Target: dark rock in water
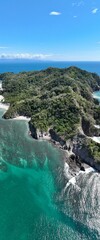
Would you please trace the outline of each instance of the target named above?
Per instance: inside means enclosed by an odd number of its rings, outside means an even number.
[[[85,171],[85,170],[84,166],[81,165],[80,169],[81,171]]]
[[[71,146],[69,144],[68,151],[70,151],[71,150]]]
[[[68,150],[68,148],[66,144],[65,144],[63,148],[64,150]]]
[[[7,171],[8,168],[6,163],[0,161],[0,170],[4,172],[8,172]]]
[[[71,154],[70,157],[72,160],[75,160],[76,156],[75,158],[75,154]]]
[[[74,161],[70,158],[68,158],[67,157],[66,162],[69,166],[69,174],[73,177],[75,177],[78,172],[79,174],[80,168],[76,163],[76,161]]]
[[[29,122],[29,127],[31,134],[32,137],[36,139],[38,139],[37,135],[37,131],[35,127],[32,125],[30,121]]]
[[[77,154],[75,157],[76,163],[77,165],[81,167],[81,160]]]

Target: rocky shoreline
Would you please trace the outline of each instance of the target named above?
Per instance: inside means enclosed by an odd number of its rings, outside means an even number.
[[[74,177],[81,171],[85,172],[87,169],[88,168],[92,167],[93,168],[97,171],[100,172],[100,164],[95,163],[93,158],[88,156],[87,150],[86,148],[82,149],[80,149],[80,146],[82,141],[86,136],[82,133],[79,134],[78,138],[78,140],[76,135],[73,139],[70,139],[66,141],[63,139],[57,134],[55,132],[53,129],[48,129],[48,131],[47,132],[43,132],[38,130],[34,127],[33,127],[31,123],[30,118],[26,118],[25,116],[22,117],[18,116],[14,119],[17,120],[26,120],[28,121],[29,129],[29,135],[36,140],[48,141],[54,145],[52,146],[54,146],[64,151],[65,155],[65,163],[68,164],[69,168],[69,173],[70,177]],[[1,163],[0,169],[4,168],[3,169],[3,171],[6,171],[8,169],[5,169],[4,164],[2,165]]]
[[[56,147],[64,151],[66,156],[65,162],[69,165],[69,168],[72,176],[75,176],[80,170],[83,171],[90,167],[94,168],[96,171],[100,172],[100,164],[96,163],[92,157],[88,156],[88,152],[86,148],[80,148],[80,147],[82,143],[82,139],[86,138],[86,136],[84,134],[80,133],[77,140],[77,136],[76,136],[72,139],[66,140],[68,141],[63,140],[60,136],[55,133],[53,129],[48,129],[48,131],[46,132],[41,132],[35,128],[31,125],[31,122],[29,122],[30,135],[35,139],[38,140],[46,140],[50,142]]]
[[[36,129],[31,123],[31,119],[26,117],[27,116],[17,116],[13,119],[16,120],[27,120],[29,125],[29,135],[33,138],[37,140],[45,140],[50,142],[56,147],[60,149],[65,152],[66,158],[65,156],[65,161],[69,166],[69,171],[71,176],[76,176],[77,173],[81,170],[81,171],[85,171],[87,168],[91,167],[100,172],[100,164],[96,163],[95,162],[93,158],[88,156],[87,150],[86,148],[82,149],[80,149],[80,147],[82,139],[86,137],[82,131],[81,132],[80,136],[78,138],[78,143],[76,135],[74,139],[70,139],[66,141],[63,139],[57,134],[55,132],[53,129],[48,129],[48,131],[47,132],[43,132]],[[1,108],[4,108],[6,111],[9,107],[9,105],[5,105],[4,103],[1,103]],[[2,169],[2,166],[1,167]]]
[[[31,119],[26,117],[27,116],[17,116],[13,119],[18,120],[27,120],[29,125],[29,135],[35,139],[38,140],[45,140],[50,142],[56,147],[64,151],[66,156],[65,161],[69,166],[71,176],[75,176],[80,170],[84,172],[87,167],[91,167],[100,172],[100,164],[96,163],[92,157],[88,156],[88,153],[86,147],[82,148],[81,147],[82,143],[82,139],[87,138],[88,138],[81,129],[78,137],[76,136],[72,139],[70,139],[66,141],[57,134],[55,132],[53,129],[48,129],[48,132],[40,131],[34,127],[33,126],[31,123]],[[4,99],[2,95],[1,96],[0,107],[6,109],[4,110],[8,110],[9,106],[8,104],[4,104]],[[99,132],[100,130],[98,127],[97,129],[94,125],[95,130]],[[2,169],[2,166],[1,167]]]

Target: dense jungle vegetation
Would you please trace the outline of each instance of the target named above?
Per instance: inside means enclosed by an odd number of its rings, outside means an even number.
[[[94,124],[100,124],[100,106],[97,100],[94,100],[92,96],[93,91],[98,90],[100,86],[100,78],[97,74],[88,72],[75,67],[70,67],[63,69],[53,68],[49,68],[45,70],[38,71],[24,72],[18,73],[20,74],[8,73],[0,74],[0,78],[3,82],[3,95],[5,99],[5,103],[10,103],[10,107],[3,117],[8,118],[12,118],[18,115],[22,115],[26,116],[31,117],[31,124],[37,129],[41,131],[47,131],[51,128],[65,140],[74,136],[78,133],[80,126],[84,131],[87,136],[92,136],[96,130],[94,128]],[[93,152],[93,143],[89,150]],[[100,147],[97,147],[98,150],[100,154]],[[97,150],[95,155],[97,156]]]

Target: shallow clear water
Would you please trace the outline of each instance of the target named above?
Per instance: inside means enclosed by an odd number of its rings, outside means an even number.
[[[64,170],[65,165],[64,160],[65,156],[63,152],[53,147],[50,143],[43,141],[39,142],[32,139],[28,134],[28,127],[27,122],[23,121],[9,120],[4,120],[0,117],[0,164],[2,170],[0,170],[0,240],[62,240],[81,240],[79,239],[88,240],[100,240],[100,176],[97,172],[83,173],[76,177],[76,185],[68,184],[67,174],[67,170]],[[3,114],[3,110],[0,110],[0,116]]]

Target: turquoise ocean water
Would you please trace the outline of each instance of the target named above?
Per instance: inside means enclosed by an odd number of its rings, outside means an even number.
[[[61,151],[53,147],[50,143],[43,141],[39,142],[32,139],[28,134],[28,127],[27,122],[23,121],[9,120],[3,120],[2,117],[3,112],[1,109],[0,114],[0,163],[1,167],[0,174],[0,240],[38,240],[42,239],[51,240],[57,240],[66,239],[71,240],[82,239],[86,240],[88,239],[99,240],[100,220],[99,222],[100,212],[99,206],[100,190],[99,186],[100,176],[96,173],[81,173],[77,178],[77,182],[75,186],[71,184],[67,187],[68,180],[64,160],[64,153]]]
[[[68,169],[65,163],[65,154],[63,151],[59,150],[49,143],[45,141],[37,141],[31,138],[28,134],[29,131],[27,122],[22,120],[19,121],[15,120],[5,120],[1,118],[5,110],[0,110],[0,185],[0,240],[82,240],[100,240],[100,175],[96,172],[90,171],[86,173],[81,173],[76,178],[76,184],[68,183]]]

